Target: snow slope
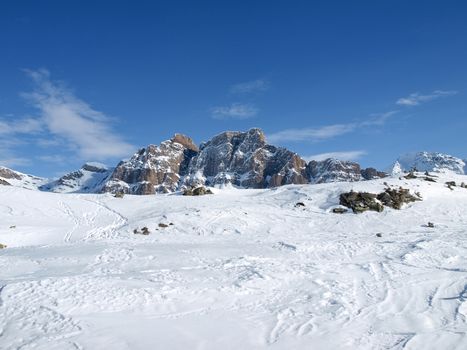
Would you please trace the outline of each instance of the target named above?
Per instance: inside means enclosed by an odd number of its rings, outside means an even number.
[[[112,174],[113,168],[109,168],[102,164],[94,162],[87,162],[79,170],[71,172],[51,182],[45,184],[39,187],[40,190],[61,193],[99,193],[107,180],[110,176]]]
[[[0,186],[0,242],[9,245],[0,252],[0,349],[465,349],[467,342],[467,189],[456,187],[451,191],[444,185],[445,181],[467,182],[467,176],[439,174],[438,183],[392,178],[362,182],[312,185],[292,185],[266,190],[216,190],[214,195],[199,197],[173,195],[113,197],[109,194],[57,194]],[[382,213],[334,214],[329,211],[338,204],[339,193],[352,189],[379,192],[384,188],[383,181],[420,192],[424,199],[398,211],[386,208]],[[150,236],[136,235],[131,231],[145,226],[151,230]],[[424,227],[428,221],[435,222],[435,228]],[[304,202],[305,207],[295,208],[295,202]],[[157,227],[159,223],[168,224],[166,228]]]

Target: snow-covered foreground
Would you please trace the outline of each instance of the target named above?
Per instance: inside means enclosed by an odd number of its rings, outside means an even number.
[[[54,194],[0,186],[0,242],[9,246],[0,252],[0,349],[380,349],[465,349],[467,345],[467,189],[457,187],[452,191],[442,184],[448,180],[467,181],[467,176],[450,176],[437,183],[414,180],[385,179],[366,182],[281,187],[273,190],[217,190],[216,194],[201,197],[165,196],[130,196],[120,199],[107,195]],[[420,192],[424,199],[398,211],[386,208],[383,213],[334,214],[329,211],[338,203],[339,193],[350,190],[382,191],[384,181]],[[133,234],[133,229],[147,226],[152,233],[147,236]],[[294,208],[295,202],[303,202],[306,207]],[[424,226],[429,221],[435,223],[435,229]],[[158,223],[173,224],[159,229]]]

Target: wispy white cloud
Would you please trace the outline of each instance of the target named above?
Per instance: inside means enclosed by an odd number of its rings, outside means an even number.
[[[329,125],[317,128],[288,129],[284,130],[268,135],[267,138],[269,142],[297,141],[309,141],[314,142],[321,141],[352,132],[357,128],[358,124],[354,123],[350,123],[348,124],[339,124]]]
[[[316,128],[287,129],[274,133],[268,135],[267,137],[269,142],[285,142],[289,141],[296,142],[301,141],[316,142],[323,141],[354,132],[355,132],[364,128],[376,127],[380,127],[387,123],[388,120],[393,116],[399,112],[395,110],[390,112],[371,114],[370,118],[362,121],[347,123],[327,125]]]
[[[355,151],[348,151],[336,152],[332,152],[317,154],[305,157],[302,158],[306,160],[307,161],[315,160],[317,161],[321,161],[326,159],[331,158],[342,160],[349,160],[353,161],[357,160],[363,156],[369,154],[365,151],[361,150],[357,150]]]
[[[30,134],[39,133],[44,128],[40,120],[33,118],[23,118],[11,120],[15,116],[8,116],[8,120],[4,118],[0,120],[0,135],[26,134]]]
[[[436,90],[429,94],[423,95],[417,92],[411,94],[407,97],[399,98],[396,102],[396,104],[406,106],[414,106],[419,105],[423,103],[443,97],[450,96],[457,94],[459,92],[452,90],[448,91],[440,90]]]
[[[269,89],[270,85],[269,81],[262,79],[259,79],[255,80],[241,83],[235,84],[230,87],[230,92],[234,94],[244,94],[261,92],[265,91]]]
[[[212,118],[217,119],[247,119],[256,116],[259,111],[254,105],[238,103],[234,103],[228,106],[219,106],[211,108],[211,114]]]
[[[63,163],[67,161],[67,158],[61,155],[56,154],[54,155],[45,155],[37,157],[37,159],[38,159],[45,162],[54,163]]]
[[[30,159],[25,157],[21,157],[16,154],[14,150],[18,147],[25,144],[24,142],[13,134],[3,135],[0,132],[0,166],[10,167],[27,165],[30,164]]]
[[[360,123],[360,126],[381,126],[385,124],[390,118],[399,112],[398,110],[395,110],[387,112],[371,114],[369,119]]]
[[[9,167],[7,168],[12,168],[20,166],[26,166],[31,164],[30,160],[26,158],[18,157],[7,154],[2,154],[2,152],[0,149],[0,166]]]
[[[39,110],[40,114],[39,120],[51,135],[64,140],[68,146],[73,148],[78,156],[84,159],[93,159],[97,160],[128,155],[134,150],[133,146],[127,142],[110,127],[111,119],[103,113],[94,109],[84,101],[80,99],[60,83],[51,80],[49,72],[45,70],[27,71],[27,73],[34,83],[34,91],[23,95],[28,101]]]
[[[63,141],[57,138],[39,138],[35,140],[35,142],[39,147],[46,148],[61,146],[63,146]]]

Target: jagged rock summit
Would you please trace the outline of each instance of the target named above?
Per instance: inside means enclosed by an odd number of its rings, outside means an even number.
[[[416,153],[409,153],[399,157],[392,167],[389,172],[395,175],[415,169],[419,171],[438,172],[451,172],[462,175],[467,173],[466,161],[450,155],[436,152],[418,152]]]
[[[191,158],[198,153],[198,148],[189,137],[179,134],[175,134],[173,138],[163,142],[158,146],[154,145],[150,145],[137,151],[129,160],[120,162],[116,167],[101,189],[101,192],[140,194],[149,194],[173,192],[178,189],[181,177],[188,173],[188,168]]]
[[[216,136],[208,142],[201,144],[199,151],[190,162],[189,173],[185,180],[185,184],[196,182],[210,186],[231,184],[239,187],[258,188],[273,187],[293,183],[298,184],[307,183],[306,162],[296,154],[284,148],[277,147],[267,144],[264,133],[259,129],[255,128],[245,132],[224,132]]]
[[[227,131],[215,136],[210,140],[201,144],[199,149],[189,137],[177,133],[172,139],[162,142],[159,146],[151,145],[138,151],[127,161],[120,162],[102,187],[101,192],[140,194],[168,193],[196,186],[227,186],[231,185],[244,188],[267,188],[290,184],[300,184],[339,181],[356,181],[381,177],[387,175],[370,168],[362,170],[357,163],[329,159],[321,162],[312,161],[308,163],[297,154],[286,149],[268,144],[264,134],[260,129],[254,128],[244,132]]]

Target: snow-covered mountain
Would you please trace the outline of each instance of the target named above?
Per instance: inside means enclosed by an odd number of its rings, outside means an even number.
[[[243,188],[266,188],[292,184],[320,183],[342,181],[357,181],[377,178],[387,175],[372,168],[362,169],[358,163],[333,159],[307,162],[297,154],[284,148],[267,144],[265,136],[262,130],[254,128],[244,132],[225,131],[198,146],[193,143],[192,138],[177,133],[172,139],[162,142],[159,146],[150,145],[137,151],[130,159],[119,163],[115,168],[109,168],[97,163],[87,163],[80,169],[67,174],[56,180],[49,182],[43,179],[28,180],[28,188],[54,192],[71,193],[101,192],[141,194],[169,193],[194,185],[221,186],[232,185]],[[21,173],[18,178],[27,176]],[[22,182],[10,183],[14,185]],[[6,180],[1,180],[7,185]]]
[[[136,152],[130,159],[119,164],[102,188],[100,192],[121,192],[135,194],[149,194],[173,192],[188,186],[198,185],[221,186],[232,185],[243,188],[267,188],[285,185],[342,181],[355,181],[384,176],[385,174],[370,168],[362,170],[357,163],[329,159],[324,161],[308,163],[297,154],[286,149],[267,144],[264,133],[260,129],[254,128],[246,132],[223,132],[197,147],[189,137],[177,134],[170,140],[162,142],[159,146],[151,145]]]
[[[36,189],[40,186],[47,182],[47,179],[42,178],[27,174],[22,173],[5,167],[0,166],[0,185],[5,185],[10,186],[8,185],[19,187],[30,189]]]
[[[79,170],[66,174],[58,179],[39,186],[39,190],[61,193],[88,193],[99,192],[104,184],[106,179],[111,175],[113,168],[108,168],[103,164],[92,162],[88,162],[82,166]]]
[[[466,162],[459,158],[446,154],[435,152],[418,152],[416,153],[409,153],[399,157],[392,167],[389,172],[395,175],[402,172],[406,172],[416,168],[418,171],[451,172],[458,174],[467,174]]]

